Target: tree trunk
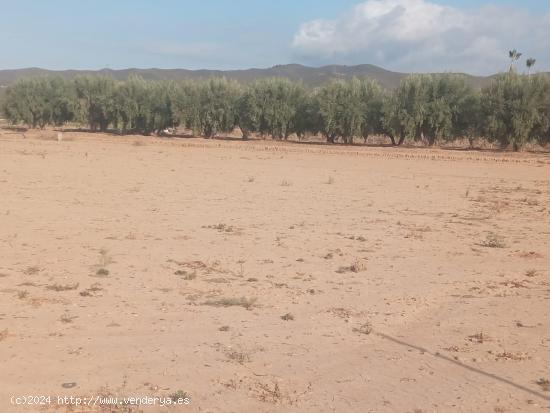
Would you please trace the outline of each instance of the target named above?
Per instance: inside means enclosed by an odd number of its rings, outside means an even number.
[[[397,146],[401,146],[404,142],[405,138],[405,135],[403,134],[401,134]]]

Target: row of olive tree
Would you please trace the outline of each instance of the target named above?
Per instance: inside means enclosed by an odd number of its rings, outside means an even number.
[[[464,76],[448,74],[440,75],[412,75],[403,80],[395,90],[387,91],[371,80],[334,81],[312,91],[297,83],[278,78],[260,80],[246,86],[222,77],[199,82],[146,81],[139,77],[131,77],[126,81],[120,82],[108,77],[94,76],[80,76],[70,81],[59,78],[23,78],[7,90],[3,106],[6,118],[14,124],[22,123],[34,128],[49,125],[59,126],[69,122],[85,125],[91,129],[103,131],[113,128],[123,133],[159,133],[166,128],[180,126],[191,129],[195,134],[209,137],[230,132],[239,126],[245,139],[253,134],[276,139],[285,139],[294,134],[301,140],[308,134],[322,134],[329,143],[353,143],[356,138],[366,139],[373,135],[387,136],[395,146],[408,140],[425,142],[428,146],[465,137],[473,143],[474,138],[484,137],[505,147],[510,146],[517,150],[531,140],[543,144],[550,143],[550,78],[546,76],[522,76],[512,71],[496,77],[486,88],[478,90],[471,87]]]

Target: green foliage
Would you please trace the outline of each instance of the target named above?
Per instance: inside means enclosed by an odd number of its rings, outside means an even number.
[[[303,126],[297,118],[298,109],[306,110],[306,91],[302,86],[286,79],[275,78],[256,81],[247,89],[239,100],[239,125],[246,136],[251,132],[257,132],[262,135],[270,135],[277,139],[287,139],[290,134],[298,132],[299,127],[302,132]]]
[[[301,141],[308,133],[314,135],[320,133],[322,128],[322,118],[320,114],[319,101],[317,97],[316,91],[309,93],[304,93],[297,99],[296,106],[296,112],[294,118],[293,125],[294,131]]]
[[[420,140],[424,137],[424,133],[427,132],[430,118],[429,107],[432,78],[428,75],[412,75],[405,79],[394,92],[392,98],[386,102],[384,118],[385,118],[385,126],[389,129],[393,136],[399,136],[399,142],[402,143],[404,138]]]
[[[192,120],[192,125],[194,129],[204,136],[210,138],[219,133],[231,132],[235,127],[237,123],[237,104],[240,93],[240,86],[236,82],[222,78],[214,78],[198,85],[197,99],[190,103],[198,106],[196,111],[192,110],[190,111],[196,113]]]
[[[91,130],[95,130],[106,131],[109,126],[115,121],[117,113],[116,98],[115,100],[116,83],[112,78],[104,76],[79,76],[74,79],[74,86],[76,93],[76,101],[77,119],[79,122],[88,124]]]
[[[308,134],[322,134],[329,143],[343,142],[351,145],[357,137],[366,140],[371,135],[387,135],[396,146],[408,139],[432,145],[468,137],[471,146],[475,137],[486,137],[504,147],[511,146],[516,150],[529,142],[550,143],[550,77],[543,74],[524,76],[512,71],[497,77],[480,92],[469,87],[465,77],[451,74],[433,75],[413,75],[405,78],[395,90],[385,92],[374,81],[355,78],[349,81],[337,80],[313,90],[307,90],[303,85],[279,78],[260,80],[245,86],[221,77],[198,82],[187,81],[183,82],[147,81],[136,75],[121,83],[104,76],[80,76],[70,81],[55,77],[23,78],[5,90],[1,106],[7,120],[13,124],[24,124],[31,128],[43,128],[47,125],[61,126],[70,122],[85,125],[92,130],[107,131],[110,127],[123,133],[158,134],[168,127],[179,126],[193,130],[195,134],[209,137],[230,132],[239,125],[245,138],[255,134],[283,140],[294,134],[301,140]],[[518,52],[509,54],[513,64],[517,60]]]
[[[71,89],[67,83],[60,78],[50,77],[39,77],[35,78],[21,79],[12,86],[7,89],[3,105],[3,110],[8,120],[14,124],[22,123],[32,128],[43,128],[49,124],[59,126],[73,119],[74,115],[74,97]]]
[[[471,88],[468,86],[464,77],[460,75],[456,75],[444,74],[446,75],[431,76],[426,79],[427,87],[427,124],[423,131],[428,140],[431,145],[440,140],[452,140],[472,133],[471,129],[476,123],[474,110],[476,106],[476,96]]]
[[[535,133],[544,134],[544,130],[547,123],[545,119],[544,103],[543,99],[548,97],[548,91],[547,80],[525,77],[512,71],[506,74],[498,76],[482,93],[482,107],[484,118],[484,127],[486,135],[490,140],[498,142],[503,148],[512,145],[514,150],[518,150],[533,137]]]
[[[199,103],[200,89],[197,83],[189,81],[184,81],[175,87],[171,95],[171,104],[173,112],[173,119],[175,124],[192,130],[198,134],[200,130],[200,110]]]
[[[377,84],[369,80],[363,81],[355,78],[350,81],[333,81],[319,90],[316,94],[321,122],[320,130],[325,135],[327,142],[334,143],[339,137],[346,143],[353,143],[353,138],[357,136],[368,136],[368,133],[376,133],[380,127],[380,123],[382,103],[382,92]]]
[[[531,139],[537,140],[540,145],[550,144],[550,75],[541,75],[529,78],[532,85],[533,94],[532,98],[537,102],[537,119],[533,129],[531,132]]]
[[[148,82],[137,76],[132,76],[125,82],[117,85],[114,94],[114,108],[112,122],[120,129],[124,132],[131,131],[148,135],[154,132],[159,133],[166,128],[174,124],[174,117],[172,109],[174,87],[172,83],[158,82]]]
[[[386,132],[395,144],[401,144],[407,138],[418,141],[424,139],[431,145],[441,140],[450,140],[463,136],[469,136],[475,132],[476,119],[477,95],[467,84],[463,76],[457,75],[446,74],[442,75],[414,75],[407,77],[393,93],[385,99],[383,110],[383,125]]]

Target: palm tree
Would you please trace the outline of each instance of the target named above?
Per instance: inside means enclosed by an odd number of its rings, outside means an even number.
[[[534,65],[535,65],[536,61],[536,59],[532,58],[528,58],[526,62],[526,65],[528,69],[528,74],[530,77],[531,73],[531,70]]]
[[[510,72],[512,72],[513,71],[514,63],[519,60],[522,55],[522,53],[520,53],[515,49],[509,51],[509,57],[511,62],[510,65]]]

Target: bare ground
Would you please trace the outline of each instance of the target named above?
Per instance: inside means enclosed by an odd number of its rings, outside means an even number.
[[[0,411],[35,412],[35,407],[13,407],[11,395],[114,395],[165,396],[181,390],[191,397],[191,405],[177,408],[144,407],[137,409],[80,408],[72,411],[307,412],[515,412],[548,411],[550,404],[550,346],[550,158],[546,155],[370,148],[127,137],[70,133],[58,144],[52,131],[18,134],[2,130],[0,142]],[[71,411],[57,406],[50,411]]]

